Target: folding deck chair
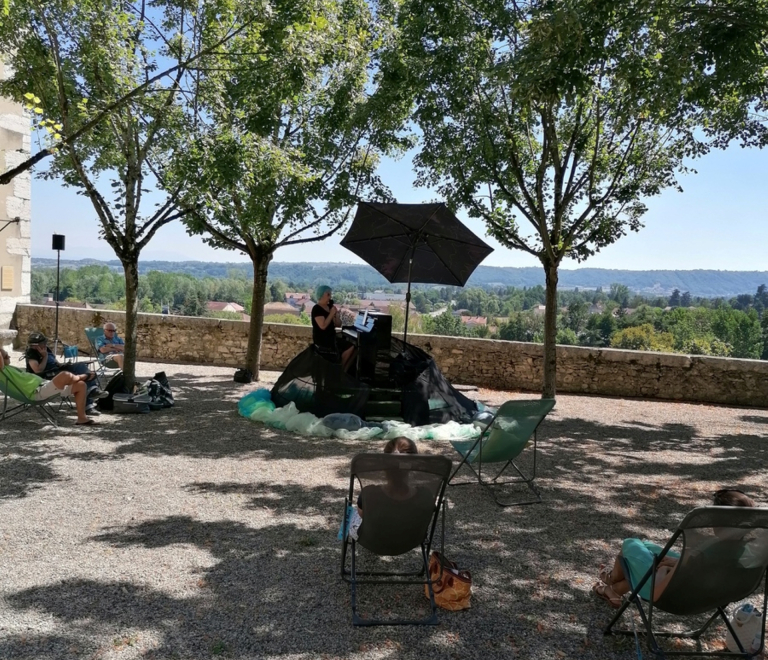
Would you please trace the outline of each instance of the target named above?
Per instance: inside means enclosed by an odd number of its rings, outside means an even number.
[[[451,441],[452,446],[463,458],[450,477],[449,485],[456,486],[478,483],[490,491],[496,503],[503,507],[537,503],[541,502],[541,497],[534,483],[536,475],[537,443],[537,428],[555,405],[555,399],[541,399],[539,400],[512,400],[503,404],[478,438],[474,440],[461,440]],[[516,502],[501,502],[492,487],[499,487],[524,482],[535,495],[535,499]],[[533,436],[533,465],[531,475],[527,477],[518,467],[514,461],[529,444],[531,436]],[[505,463],[500,471],[489,481],[482,478],[482,466],[489,463]],[[461,481],[454,481],[454,478],[464,464],[472,471],[477,480]],[[520,477],[498,481],[510,465]]]
[[[21,371],[14,367],[7,365],[0,373],[0,390],[3,395],[3,408],[0,420],[4,420],[30,409],[34,409],[42,416],[46,423],[51,423],[54,427],[58,427],[54,416],[54,412],[50,405],[53,400],[60,395],[56,394],[43,401],[39,401],[28,398],[18,390],[16,386],[8,376],[7,369]]]
[[[635,604],[646,631],[649,650],[657,656],[678,655],[752,657],[762,651],[765,640],[765,625],[761,634],[760,649],[752,654],[745,650],[753,640],[739,640],[730,623],[725,611],[727,605],[747,598],[763,583],[763,614],[768,603],[768,508],[722,507],[699,507],[688,513],[645,575],[631,575],[628,564],[623,561],[623,570],[628,577],[633,590],[604,630],[605,635],[615,634],[634,635],[634,630],[613,628],[630,605]],[[718,618],[723,621],[740,648],[741,654],[724,650],[710,652],[661,650],[657,637],[686,638],[696,640],[700,650],[700,637]],[[677,566],[667,586],[656,601],[645,601],[637,594],[650,579],[650,595],[654,592],[656,570],[659,562],[681,538],[682,550]],[[685,616],[712,613],[700,629],[682,633],[653,630],[653,618],[655,609],[674,615]]]
[[[352,459],[349,492],[345,504],[345,517],[348,505],[355,503],[355,483],[359,483],[363,510],[363,519],[357,541],[348,536],[345,521],[341,565],[341,578],[350,583],[353,625],[437,625],[437,613],[428,566],[430,551],[438,519],[442,511],[441,548],[444,539],[445,513],[444,494],[452,464],[448,457],[372,453],[358,454]],[[362,619],[357,612],[357,588],[358,584],[385,584],[389,585],[414,584],[426,585],[430,598],[431,614],[423,619]],[[400,556],[418,548],[420,553],[419,569],[410,571],[358,571],[358,544],[373,554],[380,556]],[[394,485],[406,484],[412,495],[404,499],[395,499],[389,496]],[[348,553],[350,557],[350,569],[346,568]],[[408,560],[404,557],[399,562]]]
[[[100,380],[108,377],[119,371],[119,365],[107,355],[100,353],[96,346],[97,341],[105,334],[102,327],[89,327],[85,329],[85,334],[95,358],[94,368]]]

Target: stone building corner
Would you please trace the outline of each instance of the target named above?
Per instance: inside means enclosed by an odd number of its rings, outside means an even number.
[[[29,303],[31,286],[31,175],[29,171],[15,177],[9,184],[0,187],[0,331],[9,328],[17,303]],[[0,97],[0,171],[5,171],[30,157],[31,147],[30,119],[25,115],[22,105]],[[6,79],[10,73],[6,64],[0,58],[0,79]]]

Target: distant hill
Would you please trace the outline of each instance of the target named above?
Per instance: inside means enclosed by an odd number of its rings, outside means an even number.
[[[768,271],[666,270],[642,271],[583,268],[571,270],[560,270],[560,289],[595,289],[601,286],[605,291],[614,283],[626,285],[630,290],[646,295],[668,295],[675,289],[704,297],[729,297],[744,293],[754,294],[759,285],[768,283]],[[370,266],[338,263],[305,263],[273,262],[270,266],[270,278],[281,279],[287,282],[302,282],[312,285],[327,282],[332,286],[349,285],[371,288],[388,286],[387,281]],[[192,276],[221,278],[235,275],[251,277],[252,271],[249,263],[145,261],[140,263],[140,273],[146,273],[153,270],[188,274]],[[524,268],[479,266],[466,286],[483,287],[501,286],[530,287],[544,284],[543,269],[532,267]],[[118,260],[105,261],[89,260],[62,260],[62,268],[77,268],[92,264],[106,265],[117,271],[123,270]],[[56,259],[33,258],[33,268],[56,267]]]

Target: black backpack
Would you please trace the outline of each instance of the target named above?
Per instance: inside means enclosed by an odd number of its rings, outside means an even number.
[[[128,394],[129,392],[126,386],[123,371],[118,371],[110,380],[107,384],[105,390],[108,394],[108,396],[97,400],[96,404],[99,410],[104,411],[112,411],[114,408],[114,402],[113,398],[115,394]]]
[[[157,372],[153,378],[145,384],[146,392],[150,399],[150,408],[153,410],[172,407],[174,403],[172,392],[165,372]]]
[[[243,383],[251,383],[253,380],[253,375],[251,371],[246,368],[236,370],[233,378],[234,382]]]

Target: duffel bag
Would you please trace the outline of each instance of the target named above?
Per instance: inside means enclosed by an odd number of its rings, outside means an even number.
[[[146,395],[136,395],[124,393],[115,393],[112,398],[113,404],[112,412],[125,414],[136,413],[150,413],[150,397]]]

